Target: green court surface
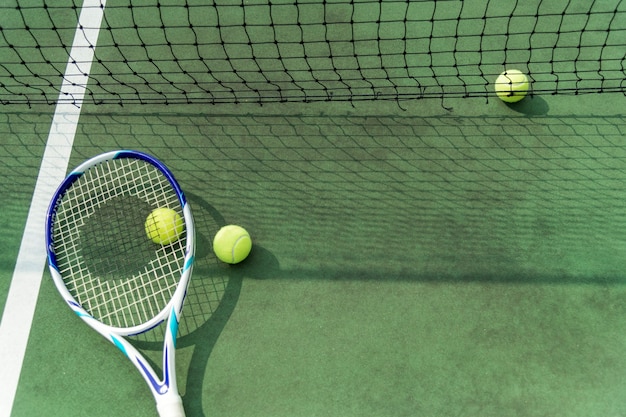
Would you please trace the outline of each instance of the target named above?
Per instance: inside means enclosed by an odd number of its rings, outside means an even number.
[[[198,256],[183,315],[177,351],[178,382],[188,417],[306,417],[321,416],[360,417],[626,417],[626,139],[625,94],[606,92],[602,94],[535,94],[510,106],[493,97],[405,100],[399,101],[242,104],[96,104],[90,100],[83,106],[68,168],[104,151],[133,148],[156,156],[171,169],[188,196],[198,229]],[[156,416],[154,401],[142,377],[120,352],[68,310],[45,270],[11,417],[54,416]],[[4,233],[0,254],[0,307],[4,308],[15,266],[55,106],[0,105],[0,224]],[[243,225],[252,234],[253,248],[248,260],[232,267],[217,261],[210,243],[222,224]],[[136,337],[135,345],[159,366],[162,345],[149,335]],[[57,17],[72,22],[73,10]]]
[[[107,149],[132,148],[152,153],[169,165],[189,194],[200,233],[199,258],[188,306],[193,330],[179,339],[179,378],[188,415],[313,416],[317,415],[534,416],[620,416],[626,413],[624,398],[625,348],[623,255],[624,247],[623,179],[625,175],[624,120],[595,96],[576,98],[529,98],[551,108],[547,115],[528,116],[494,100],[486,104],[459,100],[452,114],[425,101],[406,111],[376,115],[371,109],[324,105],[284,109],[243,108],[253,113],[198,114],[169,109],[160,113],[141,107],[133,114],[90,107],[82,115],[70,166]],[[55,409],[54,415],[154,415],[153,401],[140,376],[118,351],[86,327],[66,308],[46,273],[43,283],[12,416],[33,416]],[[8,285],[50,116],[33,111],[10,112],[5,109],[3,166],[4,216],[3,293]],[[219,265],[209,247],[218,224],[241,223],[251,231],[255,246],[250,258],[238,267]],[[158,343],[142,342],[149,353],[160,354]],[[222,298],[218,310],[211,302],[215,295]],[[616,107],[624,98],[609,97]]]

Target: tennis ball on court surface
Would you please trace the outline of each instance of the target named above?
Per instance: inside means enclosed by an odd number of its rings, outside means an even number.
[[[216,255],[220,260],[226,263],[233,264],[239,263],[245,259],[251,251],[252,245],[251,239],[249,234],[243,227],[236,225],[228,225],[221,228],[214,237],[213,248]]]
[[[514,103],[523,99],[527,94],[529,87],[529,81],[526,75],[519,70],[511,69],[512,70],[507,70],[500,74],[496,80],[495,85],[495,90],[498,97],[505,102],[510,103]]]
[[[182,233],[184,228],[184,222],[181,216],[174,210],[167,208],[157,208],[150,213],[145,222],[145,228],[147,236],[156,244],[167,245],[176,241]]]

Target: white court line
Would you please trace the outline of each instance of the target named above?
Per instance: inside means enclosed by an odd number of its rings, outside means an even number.
[[[57,187],[65,177],[72,148],[93,58],[106,0],[85,0],[82,7],[65,74],[34,191],[17,260],[0,325],[0,417],[10,417],[14,401],[46,261],[44,226],[48,203]]]

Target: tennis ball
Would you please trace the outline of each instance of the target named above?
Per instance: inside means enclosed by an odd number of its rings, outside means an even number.
[[[239,263],[247,257],[251,250],[252,244],[250,236],[246,230],[240,226],[234,225],[228,225],[221,228],[214,237],[213,248],[216,255],[220,260],[226,263],[233,264]]]
[[[145,222],[145,228],[147,236],[156,244],[167,245],[178,240],[184,229],[184,222],[180,215],[174,210],[167,208],[157,208],[150,213]]]
[[[510,103],[514,103],[523,99],[527,94],[529,87],[529,82],[527,76],[518,70],[512,69],[511,70],[507,70],[498,76],[495,83],[495,90],[498,97],[505,102]]]

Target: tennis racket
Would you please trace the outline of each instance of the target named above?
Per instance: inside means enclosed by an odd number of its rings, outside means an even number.
[[[185,413],[177,387],[175,369],[175,351],[179,320],[194,261],[195,235],[192,214],[184,194],[169,169],[158,160],[144,153],[123,150],[101,154],[84,162],[68,175],[54,194],[47,213],[46,238],[49,268],[56,287],[70,308],[84,321],[121,350],[132,362],[142,375],[154,396],[160,417],[184,417]],[[149,331],[166,321],[164,333],[162,377],[158,376],[148,362],[126,338]],[[146,220],[156,208],[167,208],[175,211],[181,220],[175,230],[177,240],[164,244],[154,243],[146,233]]]

